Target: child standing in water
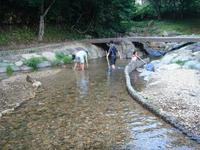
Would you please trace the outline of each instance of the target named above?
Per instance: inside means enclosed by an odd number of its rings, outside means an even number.
[[[132,57],[131,61],[136,61],[138,59],[138,55],[137,51],[134,51]]]

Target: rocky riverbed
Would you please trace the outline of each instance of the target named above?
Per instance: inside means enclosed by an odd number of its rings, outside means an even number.
[[[200,140],[200,88],[200,43],[196,43],[189,46],[184,47],[180,49],[169,53],[159,60],[156,60],[151,62],[154,66],[154,72],[143,70],[140,74],[146,81],[146,87],[138,94],[140,94],[147,99],[147,101],[157,109],[157,111],[176,120],[179,124],[180,128],[186,133],[196,139]]]
[[[56,74],[61,71],[59,70],[61,69],[51,69],[53,70],[48,70],[36,72],[21,74],[19,74],[15,76],[13,76],[7,79],[3,79],[0,83],[0,117],[4,114],[12,112],[14,109],[18,107],[25,101],[35,97],[35,93],[37,92],[32,85],[26,81],[26,76],[29,75],[33,78],[37,80],[41,81],[45,78]],[[43,87],[42,87],[38,90],[43,90]]]

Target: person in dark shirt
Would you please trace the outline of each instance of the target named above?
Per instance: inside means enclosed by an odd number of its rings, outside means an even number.
[[[109,49],[106,56],[107,57],[107,61],[109,61],[109,68],[111,65],[112,69],[115,69],[115,65],[117,57],[117,52],[119,55],[121,60],[121,56],[115,45],[113,41],[111,41],[109,45]]]

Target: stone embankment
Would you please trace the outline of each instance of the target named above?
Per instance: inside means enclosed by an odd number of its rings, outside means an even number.
[[[165,120],[181,130],[181,131],[199,142],[200,142],[200,99],[199,101],[200,93],[200,43],[194,43],[196,44],[189,45],[172,52],[168,53],[163,57],[159,60],[155,60],[151,62],[154,66],[154,72],[146,71],[144,68],[140,75],[144,79],[146,80],[146,87],[140,92],[136,91],[131,84],[130,72],[136,69],[139,65],[128,64],[125,70],[126,79],[126,83],[128,90],[135,100],[142,104],[146,107]]]
[[[83,43],[77,42],[73,42],[69,43],[65,43],[50,45],[25,49],[20,50],[0,51],[0,73],[5,73],[8,67],[8,66],[12,68],[12,71],[25,71],[33,69],[26,63],[32,58],[38,58],[40,60],[37,65],[38,68],[43,68],[52,66],[61,65],[65,63],[60,57],[63,57],[67,56],[71,57],[71,55],[75,53],[77,49],[84,49],[88,51],[89,59],[93,59],[105,56],[105,51],[102,49],[94,45],[90,44]]]

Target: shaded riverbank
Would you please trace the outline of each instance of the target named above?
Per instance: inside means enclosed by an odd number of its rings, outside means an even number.
[[[72,71],[71,68],[66,68],[55,74],[42,79],[44,90],[36,92],[36,97],[26,102],[20,107],[10,114],[3,116],[0,120],[0,146],[4,149],[90,149],[163,149],[198,149],[198,144],[190,140],[179,132],[144,109],[129,96],[126,90],[124,82],[123,68],[127,62],[118,61],[119,69],[113,72],[107,72],[107,65],[105,59],[91,61],[89,70],[81,73]]]

